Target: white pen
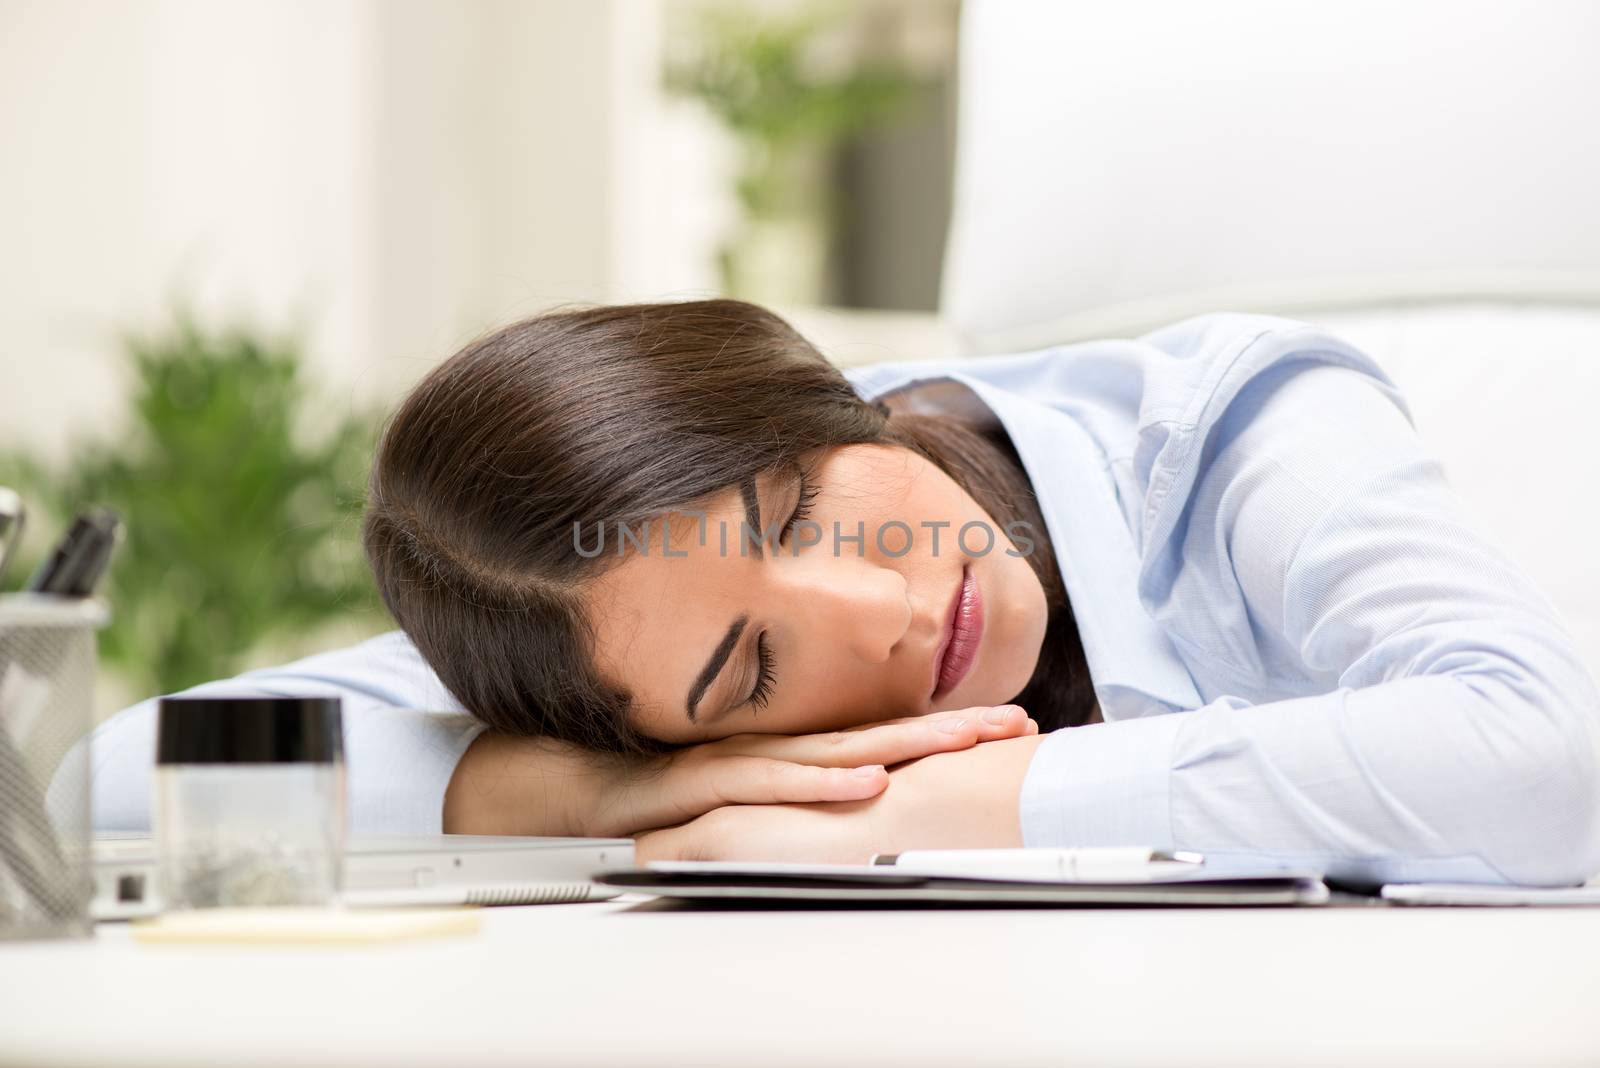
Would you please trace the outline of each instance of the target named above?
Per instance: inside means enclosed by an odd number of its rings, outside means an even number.
[[[1144,847],[1091,847],[1087,848],[985,848],[942,850],[910,850],[897,854],[874,854],[871,864],[892,866],[895,870],[918,874],[1010,879],[1097,882],[1136,882],[1194,873],[1205,860],[1201,854],[1181,851],[1171,852]]]

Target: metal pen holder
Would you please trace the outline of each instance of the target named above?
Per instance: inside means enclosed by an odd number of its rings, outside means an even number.
[[[24,593],[0,596],[0,939],[84,936],[93,930],[90,908],[93,893],[90,823],[90,767],[87,745],[77,745],[92,729],[97,630],[108,622],[109,614],[101,602]]]

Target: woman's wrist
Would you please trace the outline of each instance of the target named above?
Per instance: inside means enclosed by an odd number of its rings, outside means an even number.
[[[1002,848],[1023,846],[1020,812],[1021,788],[1036,749],[1047,735],[1038,734],[988,741],[968,749],[926,756],[890,771],[890,784],[885,793],[892,824],[891,833],[899,849],[932,848]],[[897,789],[903,796],[894,800]]]

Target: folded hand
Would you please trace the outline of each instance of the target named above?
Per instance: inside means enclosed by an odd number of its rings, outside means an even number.
[[[931,754],[890,771],[888,789],[864,799],[793,804],[730,805],[716,808],[679,826],[634,835],[636,865],[655,860],[733,860],[826,863],[868,863],[872,855],[922,848],[981,848],[1022,847],[1018,798],[1028,765],[1042,736],[1034,733],[986,742],[960,750]]]

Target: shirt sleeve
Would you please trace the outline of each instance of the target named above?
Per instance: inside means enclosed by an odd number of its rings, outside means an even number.
[[[462,754],[483,728],[451,699],[402,633],[394,632],[345,649],[191,688],[184,694],[297,696],[315,694],[341,697],[350,835],[436,834],[441,832],[444,795]],[[157,699],[150,699],[122,711],[102,723],[89,738],[92,819],[95,830],[149,832],[151,828],[152,781],[157,727]]]
[[[1241,678],[1271,676],[1275,657],[1291,660],[1316,692],[1258,703],[1224,693],[1198,709],[1057,731],[1041,741],[1019,799],[1025,846],[1150,845],[1201,851],[1212,865],[1277,863],[1313,867],[1351,882],[1458,881],[1560,885],[1580,882],[1600,868],[1600,693],[1551,603],[1478,528],[1404,414],[1358,371],[1324,364],[1247,386],[1207,450],[1186,518],[1183,574],[1162,614],[1186,655],[1208,655]]]

